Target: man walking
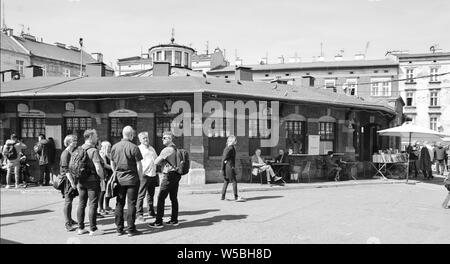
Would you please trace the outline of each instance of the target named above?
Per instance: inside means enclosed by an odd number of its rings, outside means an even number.
[[[433,178],[431,166],[432,162],[432,160],[429,153],[430,153],[426,145],[422,145],[420,152],[419,164],[423,174],[425,180],[426,179],[431,179]]]
[[[140,184],[137,203],[137,219],[141,222],[145,222],[143,215],[144,212],[143,207],[144,198],[145,198],[147,194],[148,215],[152,217],[156,216],[153,203],[154,199],[155,187],[159,186],[159,178],[156,173],[156,167],[155,160],[157,156],[156,152],[152,146],[150,146],[148,135],[148,132],[142,132],[138,135],[140,142],[139,149],[141,153],[143,158],[142,163],[143,171],[143,175],[140,180]]]
[[[163,228],[163,220],[165,200],[169,194],[172,209],[171,216],[171,220],[165,223],[169,225],[178,226],[178,203],[177,196],[179,184],[180,178],[181,180],[181,175],[175,171],[176,163],[176,147],[173,141],[173,135],[171,131],[167,131],[163,133],[163,143],[166,147],[162,150],[160,154],[155,161],[156,166],[157,165],[161,164],[162,168],[162,177],[160,189],[157,202],[157,213],[155,222],[148,224],[149,227],[154,228]]]
[[[49,143],[44,134],[39,134],[37,143],[34,147],[34,151],[37,155],[39,163],[40,175],[40,182],[41,186],[46,186],[49,184],[50,178],[49,151],[49,147],[50,149]]]
[[[9,140],[7,140],[2,152],[3,155],[6,159],[7,172],[6,177],[6,184],[7,182],[6,189],[11,187],[11,175],[14,170],[15,182],[15,188],[19,188],[20,181],[21,177],[20,170],[20,155],[23,149],[26,149],[27,146],[24,143],[20,142],[15,134],[12,134]],[[25,185],[27,183],[24,181]],[[1,166],[1,159],[0,164]]]
[[[445,149],[439,141],[434,149],[434,156],[436,167],[437,174],[443,176],[446,168],[445,167],[445,160],[444,162],[445,157],[447,154]]]
[[[98,203],[100,192],[100,181],[104,181],[104,173],[98,149],[95,147],[97,143],[98,139],[97,133],[95,129],[89,129],[84,132],[84,137],[85,143],[80,147],[87,153],[87,162],[86,166],[88,171],[86,176],[80,178],[78,183],[79,199],[79,204],[77,212],[77,217],[79,225],[78,234],[81,235],[86,233],[84,221],[86,207],[89,199],[89,214],[90,230],[89,235],[94,236],[103,234],[103,231],[99,230],[96,225]],[[77,151],[81,151],[81,149],[77,149],[72,155],[73,157]]]
[[[139,234],[135,227],[136,213],[136,206],[140,182],[140,178],[142,178],[142,156],[138,147],[132,142],[134,135],[134,129],[130,126],[125,126],[122,132],[123,136],[122,140],[114,145],[111,150],[111,166],[117,177],[120,186],[118,191],[117,202],[115,210],[115,220],[117,235],[124,235],[124,219],[123,212],[125,204],[125,200],[127,200],[127,230],[128,236],[133,236]]]

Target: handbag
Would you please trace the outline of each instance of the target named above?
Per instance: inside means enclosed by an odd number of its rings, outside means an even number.
[[[63,190],[66,178],[66,176],[64,175],[56,175],[58,176],[54,177],[53,182],[53,187],[57,190]]]

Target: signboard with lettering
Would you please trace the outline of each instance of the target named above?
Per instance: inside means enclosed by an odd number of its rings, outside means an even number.
[[[319,155],[320,139],[320,135],[309,135],[308,138],[308,154],[311,155]]]
[[[125,109],[119,109],[114,111],[109,114],[109,117],[137,117],[137,113],[131,110]]]
[[[26,118],[45,118],[45,113],[39,110],[36,110],[32,109],[27,112],[20,112],[18,113],[19,117]]]

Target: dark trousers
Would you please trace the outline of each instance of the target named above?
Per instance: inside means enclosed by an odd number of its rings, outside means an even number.
[[[425,179],[426,179],[430,178],[429,179],[433,178],[431,167],[430,165],[430,167],[422,169],[422,172]]]
[[[97,214],[98,202],[100,191],[100,187],[99,182],[87,182],[89,183],[79,184],[78,188],[79,194],[79,204],[77,212],[77,217],[80,229],[84,229],[85,225],[84,223],[85,215],[85,210],[89,200],[89,214],[90,230],[93,231],[97,230],[96,222],[97,218]]]
[[[65,225],[69,227],[72,221],[72,215],[71,217],[72,209],[73,197],[67,194],[65,194],[64,198],[65,200],[64,207],[63,211],[65,219]]]
[[[40,171],[40,182],[45,185],[49,183],[50,179],[50,168],[49,164],[42,164],[44,165],[39,165]]]
[[[119,188],[118,194],[116,198],[115,217],[115,222],[117,231],[123,231],[124,227],[124,211],[125,201],[127,201],[127,229],[130,231],[136,229],[135,225],[136,213],[136,207],[138,192],[138,186],[133,185],[129,186],[125,186],[121,185]]]
[[[101,191],[99,197],[99,208],[100,210],[104,210],[104,208],[107,207],[105,208],[109,207],[109,203],[111,198],[109,197],[107,197],[105,198],[106,191]],[[105,205],[105,207],[103,206]]]
[[[144,211],[143,209],[144,199],[147,194],[147,201],[148,209],[149,213],[154,210],[153,202],[154,202],[155,187],[159,186],[159,177],[157,176],[152,177],[144,176],[141,180],[139,190],[137,202],[137,214],[143,216]]]
[[[414,171],[414,177],[417,178],[418,174],[418,169],[416,164],[416,160],[411,160],[409,164],[409,171],[410,175],[413,169]]]
[[[178,203],[177,196],[179,184],[181,177],[178,173],[172,172],[167,173],[169,174],[163,174],[159,193],[157,203],[157,211],[156,222],[161,224],[164,213],[165,200],[169,194],[171,202],[171,221],[178,221]]]
[[[224,182],[222,190],[222,198],[225,199],[225,197],[228,185],[230,182],[232,183],[233,193],[236,200],[238,198],[237,187],[237,181],[235,176],[230,176],[232,177],[226,178],[225,177]]]

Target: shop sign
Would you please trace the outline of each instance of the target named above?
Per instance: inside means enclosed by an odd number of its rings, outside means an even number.
[[[125,109],[119,109],[114,111],[109,114],[109,117],[137,117],[137,113],[133,111]]]
[[[33,109],[27,112],[19,112],[19,117],[26,118],[45,118],[45,113],[39,110],[33,110]]]

